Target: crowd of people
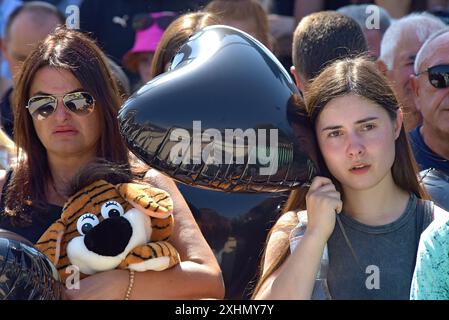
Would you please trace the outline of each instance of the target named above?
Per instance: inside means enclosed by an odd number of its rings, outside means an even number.
[[[17,233],[34,243],[59,216],[69,196],[69,186],[84,166],[102,160],[130,171],[133,180],[147,180],[173,197],[175,226],[170,240],[179,251],[181,264],[167,270],[138,272],[130,285],[127,270],[115,270],[98,273],[82,280],[79,290],[66,290],[65,298],[73,299],[223,299],[226,290],[217,252],[210,247],[210,242],[174,181],[138,160],[127,148],[121,137],[117,117],[120,107],[126,99],[148,81],[167,72],[174,56],[193,34],[207,26],[228,25],[246,32],[275,54],[294,80],[302,98],[296,107],[306,113],[314,130],[322,175],[313,178],[309,187],[291,190],[287,201],[266,237],[254,283],[247,283],[253,299],[449,299],[449,89],[449,54],[448,0],[403,1],[393,6],[386,1],[286,1],[230,0],[194,1],[108,1],[107,5],[97,0],[51,1],[0,0],[1,75],[0,82],[0,227]],[[79,7],[79,31],[66,25],[69,6]]]

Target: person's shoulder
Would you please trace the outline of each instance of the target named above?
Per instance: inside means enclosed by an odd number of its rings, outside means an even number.
[[[306,222],[307,220],[307,213],[304,209],[303,211],[288,211],[281,215],[276,223],[276,225],[282,226],[283,225],[291,225],[294,221],[296,225],[299,222]]]
[[[445,221],[449,221],[449,212],[440,207],[436,205],[434,207],[434,221],[438,221],[440,222]]]
[[[428,244],[434,245],[439,244],[445,243],[449,245],[449,212],[435,205],[434,208],[434,218],[432,222],[426,229],[422,234],[421,238]]]
[[[289,235],[292,229],[300,222],[306,224],[307,214],[305,210],[303,211],[289,211],[282,214],[278,219],[274,225],[272,229],[271,236],[271,240],[276,239],[280,237],[283,238],[287,235]]]

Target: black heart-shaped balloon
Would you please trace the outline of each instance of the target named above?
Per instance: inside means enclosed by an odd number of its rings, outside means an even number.
[[[56,269],[44,254],[35,249],[29,241],[19,235],[6,230],[0,229],[0,300],[59,300],[62,296],[62,288],[59,279],[59,275]]]
[[[309,182],[317,172],[314,135],[306,115],[298,109],[299,92],[288,74],[272,53],[254,38],[237,29],[225,26],[210,26],[193,35],[174,57],[169,71],[147,83],[126,101],[119,114],[120,130],[130,150],[139,158],[149,165],[184,183],[201,187],[236,192],[271,192],[287,190]]]

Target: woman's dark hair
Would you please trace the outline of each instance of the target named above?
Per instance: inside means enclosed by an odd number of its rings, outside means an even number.
[[[129,165],[128,152],[119,132],[117,116],[121,101],[116,81],[112,74],[105,56],[93,40],[81,32],[63,27],[59,27],[52,34],[48,35],[28,57],[24,62],[18,77],[13,96],[14,128],[14,140],[19,150],[18,163],[8,187],[6,198],[5,215],[15,217],[22,222],[31,222],[30,216],[25,208],[30,205],[39,210],[45,208],[47,183],[51,178],[46,149],[37,136],[31,116],[26,108],[30,94],[30,88],[37,71],[44,67],[58,68],[70,71],[81,84],[84,90],[92,94],[95,99],[95,106],[101,120],[99,124],[101,134],[97,148],[96,156],[116,164]]]

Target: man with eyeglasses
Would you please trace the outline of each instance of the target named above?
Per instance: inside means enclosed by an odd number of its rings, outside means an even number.
[[[13,11],[9,17],[5,27],[5,37],[2,43],[2,52],[4,57],[7,61],[14,82],[22,63],[27,57],[30,52],[34,49],[38,42],[42,40],[60,24],[64,24],[65,17],[51,4],[40,1],[32,1],[19,6]],[[11,106],[11,101],[13,86],[0,98],[0,120],[2,128],[12,140],[13,137],[13,118]]]
[[[423,124],[410,132],[411,145],[416,159],[421,170],[427,170],[422,173],[427,190],[438,205],[448,210],[449,206],[449,28],[445,28],[431,35],[423,45],[416,56],[414,68],[415,75],[411,75],[411,84],[417,109],[421,112],[423,119]]]

